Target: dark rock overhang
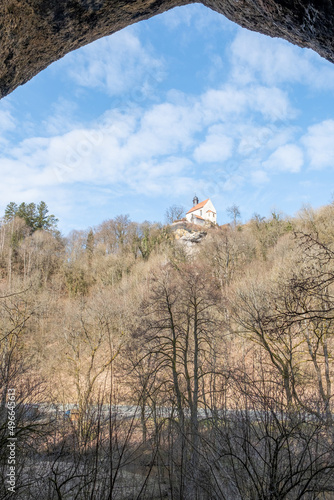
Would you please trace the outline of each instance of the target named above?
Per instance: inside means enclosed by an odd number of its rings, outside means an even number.
[[[49,65],[71,51],[102,37],[110,34],[138,21],[146,19],[177,6],[193,3],[187,0],[2,0],[0,6],[0,37],[1,41],[0,70],[0,97],[7,95],[18,86],[23,84]],[[334,16],[332,0],[319,0],[315,1],[299,0],[204,0],[203,4],[226,16],[231,20],[246,28],[275,37],[281,37],[299,46],[311,48],[330,61],[334,62],[334,38],[333,34]]]

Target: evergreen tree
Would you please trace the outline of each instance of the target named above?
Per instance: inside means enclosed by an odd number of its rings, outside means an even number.
[[[27,204],[24,202],[18,206],[15,202],[10,202],[5,209],[5,213],[4,217],[5,221],[9,221],[16,217],[22,218],[25,222],[27,226],[31,228],[32,232],[33,232],[39,229],[46,230],[51,230],[56,229],[57,224],[58,220],[53,214],[48,215],[49,210],[45,202],[41,201],[39,204],[31,203]]]
[[[41,229],[48,230],[56,227],[58,220],[53,214],[48,215],[49,210],[45,202],[41,201],[36,207],[34,223],[35,225],[35,229]]]
[[[18,208],[17,204],[14,202],[10,202],[7,206],[5,210],[5,212],[4,219],[7,221],[13,220],[16,214],[17,214]]]

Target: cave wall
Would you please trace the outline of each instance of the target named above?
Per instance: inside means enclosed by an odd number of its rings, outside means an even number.
[[[146,19],[177,6],[193,3],[188,0],[2,0],[0,7],[0,38],[1,42],[0,63],[0,97],[6,96],[18,86],[23,84],[49,65],[69,52],[97,39],[115,32],[135,22]],[[299,46],[311,48],[330,61],[334,63],[334,16],[332,0],[305,1],[299,0],[203,0],[203,4],[222,14],[243,27],[272,36],[281,37]]]

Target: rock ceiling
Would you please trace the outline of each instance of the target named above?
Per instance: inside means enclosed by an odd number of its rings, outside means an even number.
[[[187,0],[2,0],[0,7],[0,37],[1,41],[0,70],[0,97],[3,97],[32,78],[36,74],[67,53],[99,38],[117,31],[131,24],[151,17],[174,7],[192,3]],[[330,61],[334,62],[334,39],[333,35],[334,17],[333,0],[310,1],[306,0],[204,0],[203,4],[215,10],[242,26],[271,36],[280,37],[300,46],[311,48]]]

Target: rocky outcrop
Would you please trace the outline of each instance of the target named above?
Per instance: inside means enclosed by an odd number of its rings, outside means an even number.
[[[0,37],[1,41],[0,64],[0,97],[7,95],[19,85],[23,84],[51,63],[73,50],[104,36],[120,30],[126,26],[177,6],[193,3],[188,0],[2,0],[0,4]],[[228,18],[246,28],[272,36],[284,38],[297,45],[311,48],[330,61],[334,62],[334,13],[333,0],[204,0],[203,4],[223,14]]]
[[[177,242],[177,244],[181,246],[185,251],[189,255],[196,253],[199,248],[198,244],[202,242],[207,236],[207,232],[200,229],[199,227],[195,228],[195,225],[186,225],[178,227],[172,227],[174,238]]]

